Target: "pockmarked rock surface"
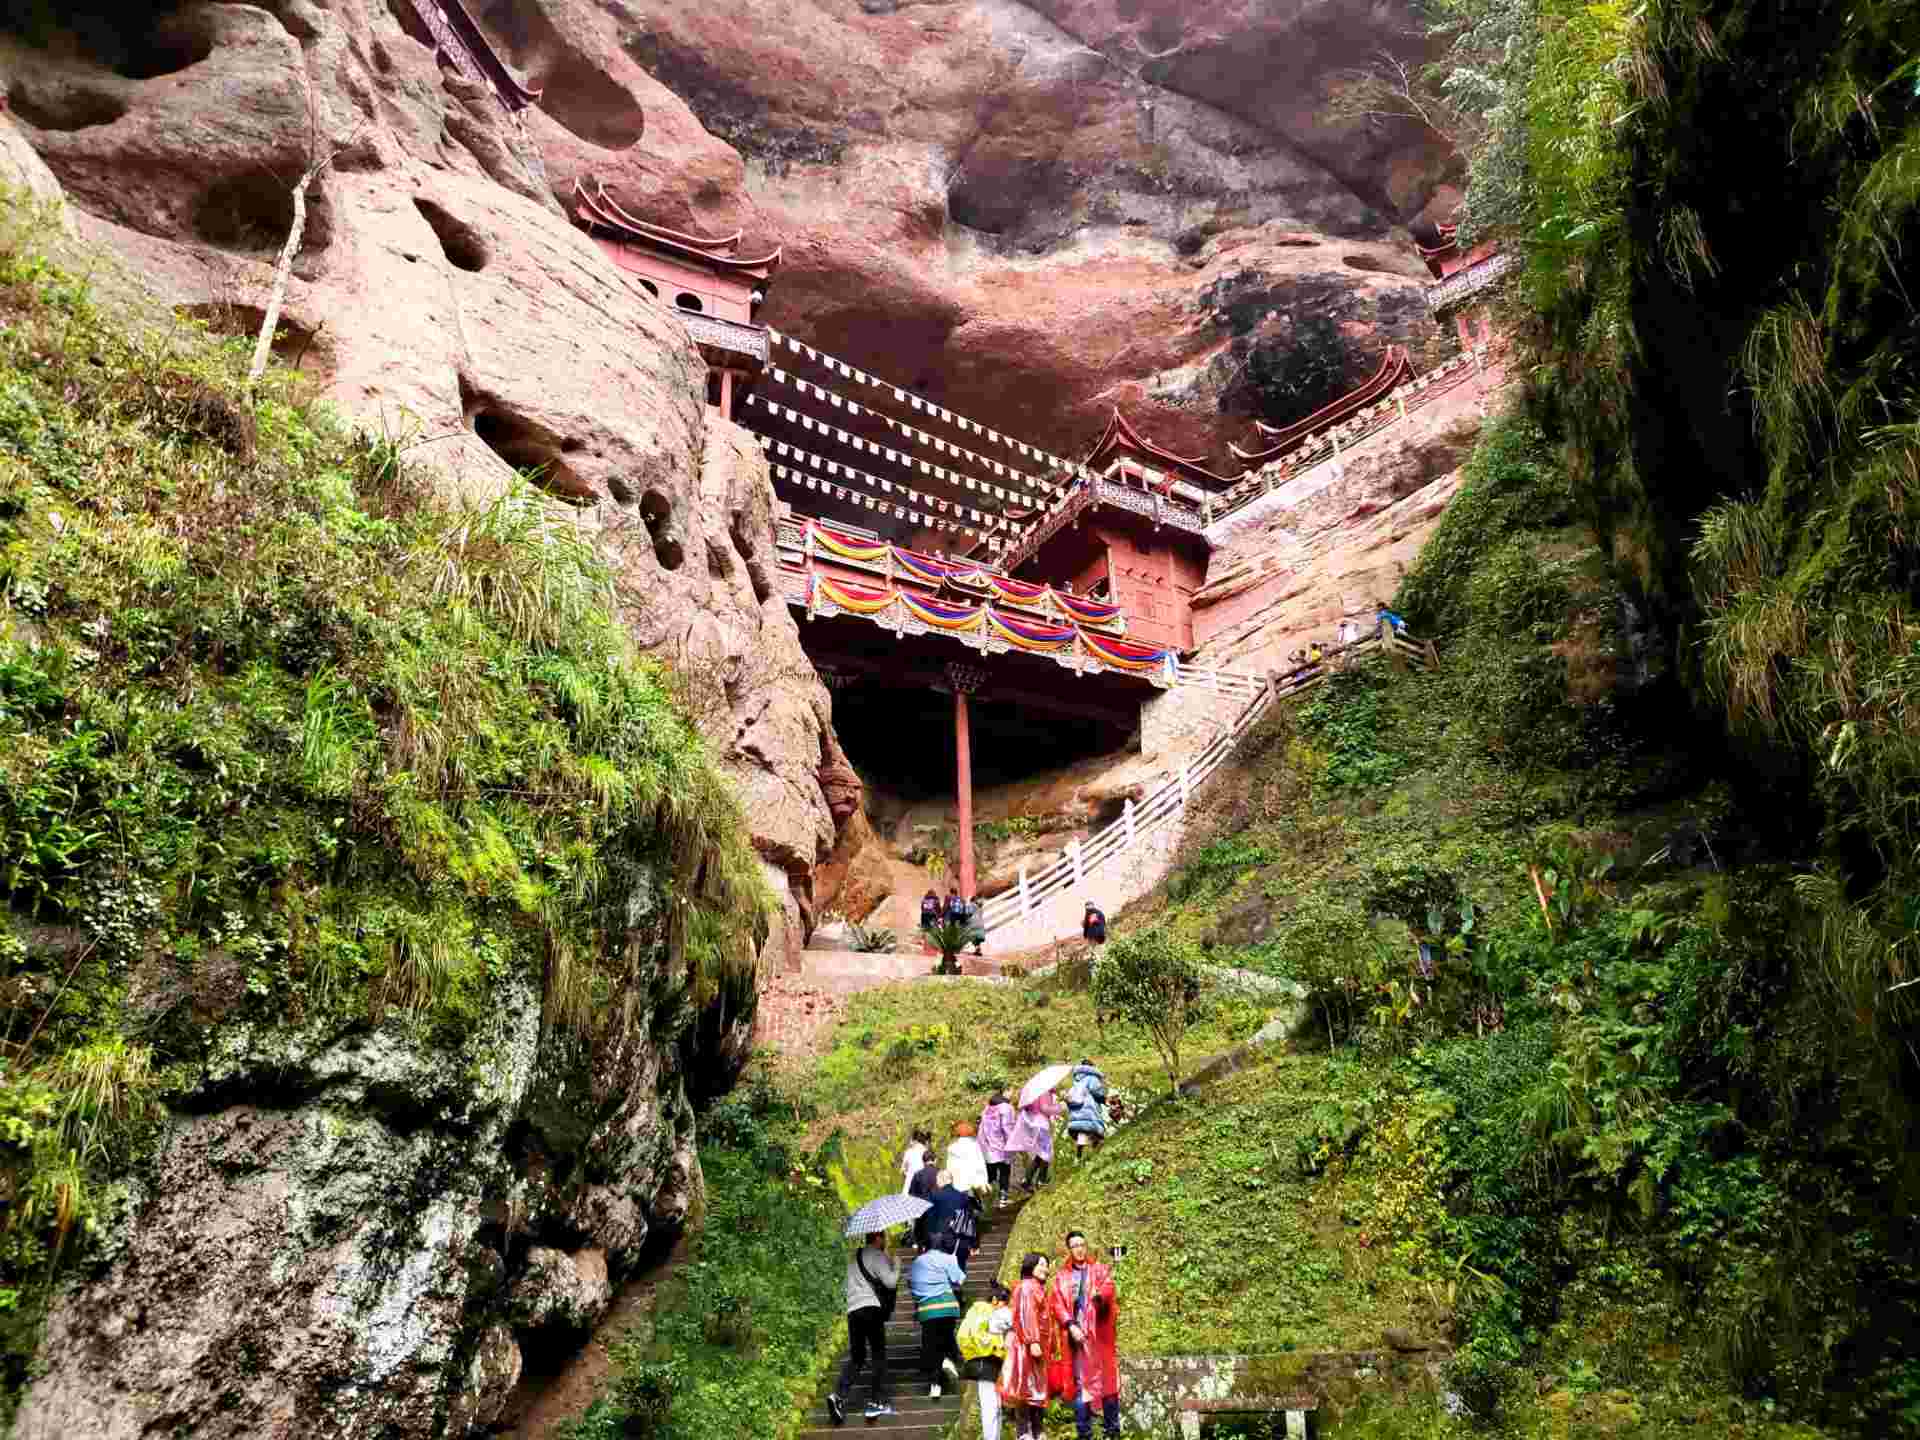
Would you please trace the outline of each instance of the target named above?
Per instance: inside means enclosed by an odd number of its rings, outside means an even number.
[[[693,677],[704,728],[741,785],[758,845],[786,902],[774,949],[797,949],[812,918],[812,870],[834,846],[835,820],[818,777],[836,754],[828,705],[783,604],[771,597],[772,491],[757,451],[732,427],[709,433],[702,362],[677,318],[611,265],[554,202],[534,135],[483,89],[437,61],[408,6],[341,0],[325,8],[299,0],[259,7],[201,1],[135,15],[103,0],[83,0],[73,28],[51,37],[0,32],[0,74],[19,133],[61,185],[85,235],[115,252],[167,302],[221,330],[250,334],[263,318],[272,266],[292,216],[286,183],[318,149],[334,156],[314,184],[276,348],[359,422],[394,437],[460,494],[484,500],[520,469],[582,509],[582,523],[601,532],[618,569],[623,613],[639,644]],[[637,142],[644,118],[635,101],[588,87],[605,123],[587,127],[600,141]]]

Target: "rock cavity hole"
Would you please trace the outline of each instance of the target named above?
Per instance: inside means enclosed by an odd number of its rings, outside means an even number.
[[[590,504],[597,498],[591,485],[562,458],[570,450],[565,439],[522,415],[496,397],[484,394],[462,376],[460,389],[464,413],[476,436],[503,461],[544,492],[572,504]]]
[[[213,53],[212,17],[193,11],[183,12],[176,3],[129,4],[124,0],[67,0],[66,4],[9,6],[0,28],[23,37],[33,47],[50,51],[57,59],[90,61],[129,79],[144,80],[175,73],[205,60]]]
[[[684,547],[675,531],[671,503],[660,491],[649,489],[643,496],[640,503],[640,513],[652,539],[656,559],[663,568],[670,571],[681,569],[685,558]]]
[[[256,172],[217,180],[203,192],[192,213],[192,230],[201,241],[220,249],[265,255],[277,253],[284,245],[293,220],[293,201],[290,187],[273,176]],[[330,204],[318,181],[307,192],[307,217],[298,257],[304,258],[320,254],[331,242],[333,225]]]
[[[458,219],[434,201],[415,196],[413,205],[435,234],[449,263],[462,270],[476,273],[484,269],[490,257],[483,235],[472,226]]]
[[[70,132],[113,123],[126,114],[129,107],[124,100],[111,94],[64,85],[50,86],[43,90],[29,78],[26,83],[15,88],[8,97],[11,109],[30,126],[43,131]]]

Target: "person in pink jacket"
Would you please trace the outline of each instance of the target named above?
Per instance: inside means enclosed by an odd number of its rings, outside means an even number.
[[[1009,1143],[1016,1120],[1015,1111],[1004,1091],[995,1091],[983,1109],[977,1129],[977,1139],[985,1156],[990,1184],[996,1189],[998,1204],[1003,1206],[1007,1203],[1010,1186],[1011,1165]]]
[[[1022,1152],[1028,1156],[1021,1186],[1029,1195],[1048,1178],[1053,1150],[1053,1119],[1062,1113],[1063,1106],[1050,1094],[1045,1094],[1019,1111],[1006,1148],[1010,1152]]]

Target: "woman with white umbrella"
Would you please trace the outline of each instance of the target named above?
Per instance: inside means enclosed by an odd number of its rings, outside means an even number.
[[[1006,1145],[1007,1151],[1025,1153],[1028,1158],[1020,1187],[1029,1195],[1048,1178],[1053,1150],[1053,1121],[1063,1110],[1051,1092],[1072,1071],[1069,1065],[1051,1065],[1039,1072],[1023,1086],[1020,1097],[1020,1108]]]

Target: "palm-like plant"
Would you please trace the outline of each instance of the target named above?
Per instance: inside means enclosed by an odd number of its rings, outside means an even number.
[[[950,919],[923,931],[926,938],[940,953],[940,963],[934,974],[955,975],[960,973],[958,957],[968,944],[973,943],[974,927],[964,922]]]

